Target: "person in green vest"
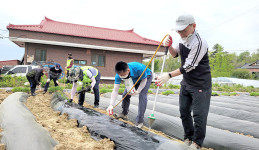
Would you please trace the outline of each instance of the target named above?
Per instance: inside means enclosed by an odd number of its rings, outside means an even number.
[[[87,83],[91,83],[90,88],[94,91],[95,99],[94,103],[94,107],[97,108],[99,107],[99,96],[100,98],[99,90],[99,86],[101,74],[99,70],[91,66],[82,66],[84,67],[76,68],[73,67],[70,72],[68,79],[73,82],[73,84],[71,92],[71,99],[67,102],[72,102],[77,88],[77,81],[80,80],[83,82],[82,89],[85,89],[83,88],[89,84]],[[82,107],[85,99],[85,91],[81,92],[79,92],[79,97],[78,104]]]
[[[66,67],[66,72],[67,76],[66,76],[68,79],[69,72],[69,70],[73,67],[74,61],[73,56],[72,58],[72,53],[68,53],[68,57]],[[69,83],[69,80],[67,80],[66,84],[67,83]]]

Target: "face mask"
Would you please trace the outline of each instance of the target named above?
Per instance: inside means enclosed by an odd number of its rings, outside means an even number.
[[[130,77],[130,73],[128,75],[120,76],[120,75],[118,76],[122,79],[128,79]]]
[[[187,37],[181,38],[183,41],[187,41],[189,37],[190,37],[194,34],[189,34]]]

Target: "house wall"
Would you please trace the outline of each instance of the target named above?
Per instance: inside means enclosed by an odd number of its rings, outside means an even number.
[[[7,61],[0,61],[0,68],[1,68],[6,65],[19,65],[20,63],[20,61],[18,60],[9,60]]]
[[[105,54],[105,67],[96,67],[101,73],[102,77],[115,77],[114,67],[116,62],[120,61],[131,62],[135,61],[138,62],[142,62],[143,54],[131,53],[112,51],[92,49],[80,48],[61,46],[50,45],[30,43],[25,43],[24,48],[25,46],[24,65],[34,60],[35,52],[37,48],[46,50],[46,61],[53,61],[61,64],[62,69],[66,66],[67,54],[72,53],[74,59],[81,60],[87,60],[87,65],[91,65],[91,55],[94,53],[98,53]],[[122,42],[97,39],[80,37],[47,33],[44,33],[28,31],[9,29],[9,37],[15,37],[33,39],[52,41],[64,42],[82,44],[101,46],[121,48],[141,50],[152,51],[154,52],[157,48],[157,45],[150,45],[134,43]],[[113,83],[114,81],[105,80],[100,82],[109,83]],[[161,47],[158,51],[162,52],[165,50]]]
[[[138,62],[142,62],[142,60],[143,55],[139,54],[120,52],[107,51],[92,49],[87,49],[79,48],[67,47],[50,45],[38,44],[30,43],[26,43],[25,48],[26,46],[25,54],[31,58],[32,56],[32,60],[34,58],[36,49],[41,49],[46,50],[46,61],[53,61],[59,63],[63,69],[66,65],[67,55],[68,53],[72,53],[74,59],[79,60],[87,60],[87,65],[91,65],[91,60],[92,54],[104,54],[105,56],[105,65],[104,67],[100,67],[96,66],[96,68],[100,71],[102,76],[109,77],[114,77],[115,75],[114,68],[115,64],[119,61],[131,62],[134,61]],[[27,56],[26,60],[29,58]],[[25,65],[26,63],[27,61],[25,61]]]
[[[249,69],[250,72],[259,72],[259,68],[257,69]]]

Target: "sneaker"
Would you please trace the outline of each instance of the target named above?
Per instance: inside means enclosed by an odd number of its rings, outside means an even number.
[[[43,95],[44,94],[48,91],[43,91]]]
[[[36,96],[36,93],[32,93],[31,96]]]
[[[194,150],[201,150],[201,147],[194,142],[189,146]]]
[[[70,99],[66,101],[69,103],[72,103],[73,99]]]
[[[94,105],[94,108],[99,108],[99,105]]]
[[[189,146],[192,144],[192,141],[188,139],[185,139],[184,141],[184,145],[185,144]]]
[[[140,128],[142,128],[143,124],[144,123],[137,123],[136,122],[135,127]]]
[[[117,119],[122,118],[124,120],[128,120],[128,116],[121,113],[119,115],[115,114],[114,115],[115,118]]]

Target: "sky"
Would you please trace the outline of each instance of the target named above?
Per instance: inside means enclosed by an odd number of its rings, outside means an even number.
[[[245,51],[252,53],[259,49],[259,0],[170,0],[72,0],[46,0],[42,1],[36,0],[15,0],[9,1],[5,0],[0,2],[0,60],[12,60],[16,59],[21,60],[24,54],[24,48],[19,47],[8,39],[9,33],[6,27],[9,23],[17,25],[30,25],[39,24],[43,20],[45,16],[53,20],[63,22],[85,25],[100,27],[123,30],[135,29],[133,31],[143,37],[158,41],[161,41],[166,34],[172,35],[173,39],[173,45],[177,44],[180,37],[176,32],[171,30],[174,27],[177,16],[184,13],[189,13],[193,15],[197,24],[196,29],[202,38],[206,40],[209,46],[209,51],[217,43],[224,47],[225,51],[238,54]]]

